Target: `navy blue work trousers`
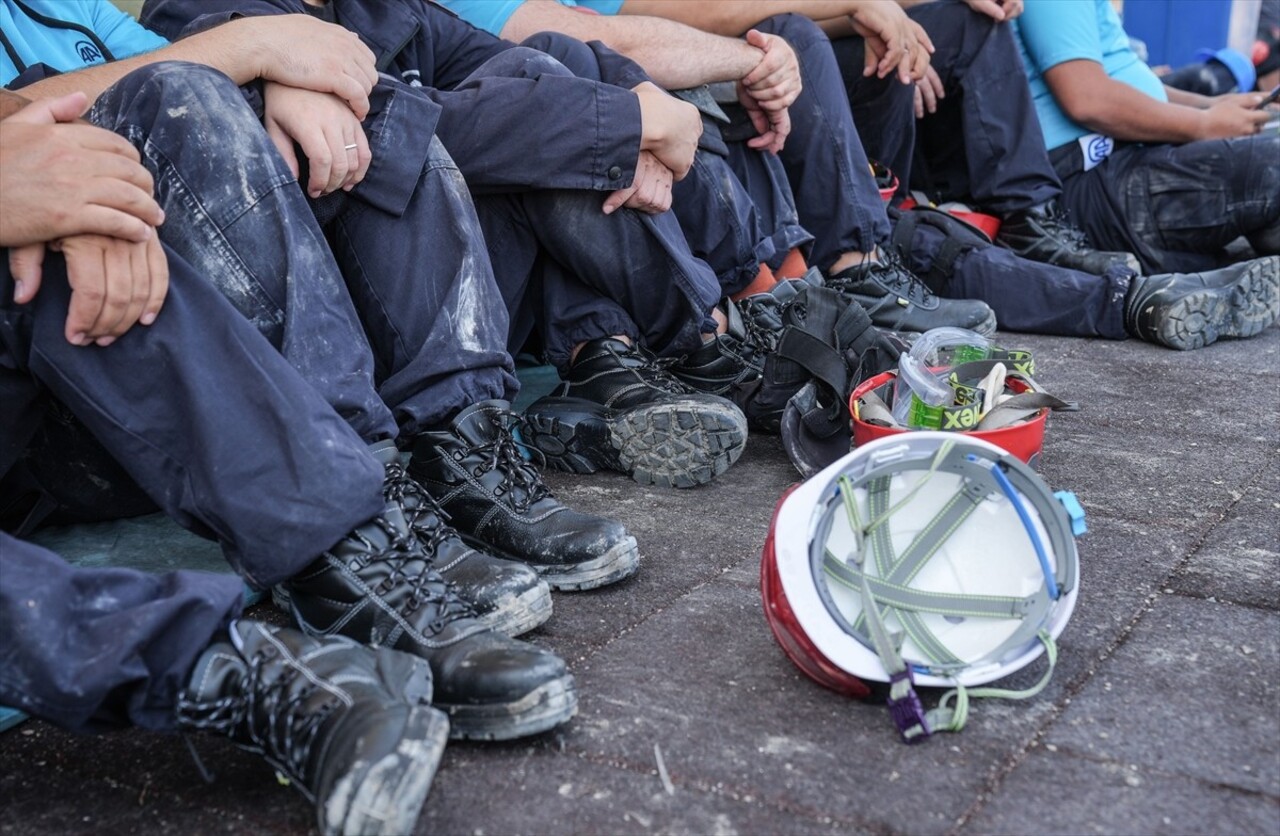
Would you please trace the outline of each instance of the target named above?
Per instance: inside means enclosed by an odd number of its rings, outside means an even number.
[[[1120,340],[1128,337],[1124,324],[1124,305],[1132,275],[1126,267],[1116,267],[1099,276],[1021,258],[1011,251],[995,245],[988,245],[964,253],[955,259],[951,272],[940,281],[931,283],[931,289],[940,296],[959,299],[976,299],[984,301],[995,311],[1001,330],[1064,336],[1095,337]],[[933,270],[946,239],[945,233],[922,223],[917,225],[911,241],[908,265],[917,275],[928,275]]]
[[[170,292],[154,325],[136,326],[106,348],[72,346],[63,334],[70,293],[61,256],[47,257],[42,287],[33,303],[16,306],[5,251],[0,251],[0,477],[4,477],[55,408],[73,416],[159,508],[190,530],[218,539],[228,560],[246,582],[264,588],[290,578],[353,528],[373,517],[381,508],[382,467],[368,452],[366,443],[210,283],[169,250]],[[242,578],[187,572],[161,576],[116,569],[73,570],[52,554],[0,533],[0,701],[75,729],[127,722],[154,728],[171,727],[173,701],[198,653],[239,609]],[[58,484],[46,486],[56,502]],[[0,508],[15,499],[0,494]]]
[[[679,222],[678,230],[694,257],[710,266],[718,280],[721,295],[731,295],[746,287],[757,276],[761,263],[779,266],[792,247],[806,246],[813,238],[801,225],[785,175],[776,159],[750,151],[742,143],[729,143],[730,154],[737,164],[731,166],[729,159],[706,150],[700,150],[688,175],[673,186],[672,213]],[[634,68],[625,77],[614,74],[619,65],[602,63],[593,46],[561,34],[546,32],[527,38],[522,45],[550,55],[578,78],[631,87],[637,83]]]
[[[603,336],[624,335],[639,340],[660,356],[676,356],[696,349],[715,326],[709,312],[722,295],[718,280],[708,265],[693,255],[673,214],[650,215],[623,208],[608,216],[602,210],[606,192],[558,189],[514,189],[503,194],[489,188],[473,197],[496,280],[511,316],[510,350],[518,351],[536,326],[540,327],[548,360],[565,372],[574,345]],[[573,72],[553,56],[519,46],[489,59],[468,78],[467,84],[487,77],[519,78],[549,74],[570,76]],[[547,38],[548,43],[565,43],[572,50],[570,38]],[[594,62],[594,54],[584,45],[578,44]]]
[[[858,130],[848,108],[844,82],[827,36],[809,18],[789,13],[764,19],[753,28],[783,37],[796,52],[804,88],[790,109],[792,130],[780,155],[795,197],[800,223],[815,237],[810,262],[825,271],[846,252],[869,253],[888,238],[890,227]],[[876,112],[876,121],[894,121],[900,113]]]
[[[121,568],[75,568],[50,551],[0,532],[0,634],[0,703],[74,731],[90,731],[128,725],[166,731],[175,727],[174,707],[201,652],[218,637],[240,610],[243,584],[236,576],[187,571],[156,574]]]
[[[864,41],[856,37],[838,39],[832,42],[848,93],[848,100],[867,152],[874,159],[891,168],[900,181],[900,195],[910,188],[922,189],[935,199],[961,200],[998,216],[1037,205],[1057,197],[1062,190],[1046,153],[1039,125],[1011,28],[973,10],[959,0],[942,0],[913,6],[907,13],[925,28],[937,49],[930,60],[946,90],[937,112],[917,122],[913,115],[913,86],[900,84],[895,73],[883,79],[863,77]]]
[[[372,97],[379,107],[364,123],[376,164],[367,179],[351,193],[321,199],[329,242],[318,226],[307,199],[239,91],[224,75],[197,65],[161,63],[133,72],[101,96],[89,114],[93,121],[132,140],[155,177],[157,197],[166,211],[162,239],[219,289],[366,441],[416,433],[444,422],[470,404],[490,398],[511,398],[518,387],[505,346],[508,318],[490,268],[468,192],[454,163],[437,140],[419,137],[412,155],[416,187],[397,189],[397,199],[384,199],[378,171],[404,155],[413,122],[408,115],[421,98],[404,85],[384,78]]]
[[[1060,171],[1064,186],[1063,203],[1094,245],[1102,249],[1136,253],[1146,273],[1198,271],[1216,266],[1218,252],[1237,237],[1246,236],[1259,254],[1280,254],[1280,134],[1271,134],[1179,144],[1120,144],[1104,162],[1089,171],[1069,170],[1063,161]],[[1072,156],[1054,150],[1054,159]]]

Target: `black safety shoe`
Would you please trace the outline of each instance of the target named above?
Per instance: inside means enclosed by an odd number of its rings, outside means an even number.
[[[216,641],[199,657],[175,710],[179,729],[216,732],[231,738],[238,746],[260,754],[314,804],[322,834],[402,834],[411,832],[430,787],[448,737],[449,724],[446,715],[424,703],[430,697],[431,677],[427,664],[413,657],[384,648],[366,648],[343,637],[311,638],[294,630],[243,619],[232,623],[230,641]]]
[[[1198,349],[1223,338],[1242,338],[1256,335],[1280,317],[1280,256],[1268,256],[1205,273],[1170,274],[1133,278],[1126,300],[1125,321],[1127,330],[1136,337],[1180,350]]]
[[[983,335],[993,334],[997,324],[995,314],[986,303],[978,300],[945,299],[935,295],[891,253],[880,252],[877,261],[870,261],[847,268],[827,278],[827,285],[849,296],[866,310],[876,327],[895,331],[924,332],[934,328],[950,326],[968,329]]]
[[[670,371],[685,384],[699,391],[728,398],[741,409],[753,431],[777,433],[784,404],[802,385],[805,378],[790,379],[785,372],[779,373],[779,359],[776,354],[784,329],[787,308],[798,299],[802,305],[806,288],[822,285],[819,275],[804,280],[783,280],[768,292],[754,294],[738,301],[726,300],[723,305],[727,323],[726,331],[671,366]]]
[[[573,511],[560,503],[543,483],[538,469],[524,458],[512,434],[515,418],[507,402],[495,400],[478,403],[458,414],[447,426],[416,436],[409,468],[410,475],[427,490],[445,511],[464,537],[484,549],[528,564],[555,590],[585,590],[620,581],[638,570],[639,556],[635,539],[616,521]]]
[[[394,442],[386,441],[371,446],[370,450],[385,466],[384,498],[398,506],[435,570],[456,587],[459,595],[471,605],[476,619],[493,631],[516,637],[535,628],[550,619],[553,607],[549,586],[525,563],[497,558],[468,546],[454,529],[447,524],[447,517],[427,492],[407,473]]]
[[[449,713],[452,737],[481,739],[509,739],[542,732],[568,721],[577,710],[573,679],[562,660],[551,653],[491,631],[473,617],[470,607],[431,565],[397,505],[389,504],[380,515],[351,533],[294,578],[272,590],[276,603],[289,611],[305,632],[312,635],[340,634],[371,645],[394,648],[428,660],[434,679],[434,705]]]
[[[748,333],[746,322],[737,303],[727,299],[720,304],[729,325],[724,333],[715,335],[695,351],[682,357],[669,367],[669,372],[687,386],[702,393],[715,395],[731,400],[741,408],[740,394],[760,378],[767,353],[776,347],[776,335],[770,334],[771,342],[761,342]]]
[[[593,473],[603,468],[628,474],[639,483],[684,488],[706,483],[725,470],[741,456],[747,438],[746,419],[736,405],[721,397],[694,392],[641,350],[617,339],[601,338],[585,344],[568,372],[568,379],[554,393],[532,404],[525,412],[525,438],[556,468],[578,473]]]
[[[1101,275],[1113,264],[1118,263],[1136,272],[1142,271],[1138,259],[1131,253],[1101,251],[1091,248],[1084,232],[1070,222],[1055,200],[1029,209],[1008,214],[1002,219],[996,242],[1026,259],[1060,266],[1095,275]]]

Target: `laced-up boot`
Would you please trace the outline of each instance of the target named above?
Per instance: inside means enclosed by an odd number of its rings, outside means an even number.
[[[1131,253],[1098,251],[1092,248],[1085,233],[1071,222],[1055,200],[1029,209],[1008,214],[1002,220],[996,242],[1026,259],[1056,265],[1095,275],[1103,275],[1112,264],[1120,264],[1136,272],[1142,271],[1137,258]]]
[[[751,339],[741,310],[734,301],[725,299],[720,306],[727,320],[726,331],[710,338],[697,350],[686,355],[670,366],[669,372],[695,391],[719,396],[732,401],[742,409],[741,397],[760,377],[767,350]]]
[[[720,397],[695,392],[639,348],[616,339],[604,338],[585,343],[571,367],[566,380],[554,393],[537,401],[526,410],[526,438],[554,467],[572,472],[593,473],[603,468],[627,474],[640,483],[683,488],[705,483],[726,470],[741,455],[747,438],[746,419],[734,404]]]
[[[852,266],[828,277],[827,286],[849,295],[866,310],[877,327],[893,331],[924,332],[934,328],[949,326],[969,329],[985,336],[994,333],[997,324],[995,314],[987,304],[979,300],[946,299],[936,296],[894,254],[882,251],[878,255],[879,260]]]
[[[288,610],[303,630],[311,635],[343,634],[362,643],[401,650],[429,661],[434,680],[434,704],[449,714],[452,736],[475,739],[509,739],[542,732],[568,721],[576,711],[577,702],[573,679],[562,660],[554,654],[489,630],[474,617],[469,604],[435,571],[398,507],[391,503],[378,517],[353,531],[294,578],[272,591],[277,604]]]
[[[447,522],[447,517],[431,497],[408,473],[393,442],[387,441],[371,446],[371,451],[385,466],[384,496],[386,501],[398,505],[434,569],[456,588],[460,596],[470,604],[477,620],[494,631],[511,636],[518,636],[535,628],[550,618],[553,606],[549,586],[525,563],[497,558],[469,546]]]
[[[727,325],[725,332],[673,365],[670,371],[683,382],[696,390],[729,398],[742,410],[752,430],[776,434],[785,402],[801,387],[806,377],[793,377],[780,372],[776,354],[785,326],[786,309],[798,300],[801,305],[807,288],[822,285],[820,274],[813,268],[805,279],[782,280],[767,292],[753,294],[737,301],[726,300],[723,304]]]
[[[1256,335],[1280,318],[1280,256],[1269,256],[1203,273],[1169,274],[1133,278],[1125,303],[1125,321],[1127,329],[1133,336],[1180,350],[1198,349],[1224,338],[1243,338]]]
[[[619,522],[570,510],[555,498],[542,481],[538,468],[524,458],[512,434],[516,419],[505,400],[480,402],[459,413],[447,426],[416,437],[408,472],[441,506],[464,537],[484,549],[529,564],[554,590],[588,590],[621,580],[636,572],[640,561],[636,542]]]
[[[446,742],[449,725],[445,714],[424,704],[430,696],[430,670],[422,660],[384,648],[367,648],[341,637],[315,639],[293,630],[242,619],[232,624],[230,641],[216,641],[200,656],[175,710],[180,730],[217,732],[230,738],[239,746],[262,755],[280,774],[314,803],[321,834],[403,834],[411,831],[427,795]]]

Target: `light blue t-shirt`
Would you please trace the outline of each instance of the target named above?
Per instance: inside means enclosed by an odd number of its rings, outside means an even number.
[[[469,23],[494,35],[500,35],[502,28],[524,0],[436,0]],[[626,0],[557,0],[561,5],[585,8],[606,15],[616,15]]]
[[[1125,83],[1162,101],[1167,101],[1167,94],[1162,83],[1132,49],[1119,17],[1108,0],[1026,0],[1023,13],[1013,23],[1047,148],[1054,149],[1092,132],[1068,117],[1058,106],[1043,77],[1046,71],[1063,62],[1084,59],[1100,63],[1110,78]]]
[[[167,45],[168,41],[146,29],[106,0],[0,0],[0,31],[3,35],[0,54],[0,86],[7,85],[28,66],[42,63],[61,71],[70,71],[151,51]],[[43,23],[32,17],[31,13],[51,20]]]

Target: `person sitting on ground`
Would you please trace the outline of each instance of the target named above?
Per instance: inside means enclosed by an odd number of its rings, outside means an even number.
[[[83,94],[34,103],[0,120],[0,372],[0,478],[54,399],[86,420],[128,468],[171,512],[223,536],[228,555],[253,583],[285,581],[381,508],[381,468],[346,424],[209,284],[159,244],[155,228],[164,215],[151,196],[151,178],[132,145],[108,131],[73,122],[89,103]],[[73,568],[55,554],[0,530],[0,702],[76,732],[130,726],[165,731],[218,733],[261,755],[312,801],[321,833],[401,834],[411,831],[431,785],[449,729],[447,714],[429,707],[433,683],[429,665],[413,656],[336,637],[310,638],[297,631],[239,618],[244,593],[241,577],[189,571],[154,574],[123,568]],[[28,274],[17,288],[10,265],[42,258],[41,281]],[[94,266],[83,257],[102,241],[111,261]]]
[[[438,201],[456,213],[457,248],[436,247],[431,272],[399,274],[424,284],[397,292],[422,321],[398,334],[398,355],[372,353],[342,279],[292,175],[233,83],[223,74],[197,65],[161,61],[127,74],[100,94],[89,116],[136,141],[153,170],[168,221],[160,231],[209,271],[204,278],[230,298],[244,316],[269,336],[335,415],[341,415],[367,446],[359,463],[380,473],[376,509],[358,501],[359,483],[350,479],[348,504],[366,514],[367,525],[317,559],[338,537],[304,552],[310,570],[278,586],[277,599],[313,633],[345,632],[361,641],[398,646],[427,658],[438,671],[437,691],[441,704],[454,706],[454,734],[486,738],[520,736],[567,722],[577,707],[571,677],[556,656],[504,638],[489,627],[513,633],[533,628],[550,614],[550,599],[541,576],[572,589],[624,578],[636,567],[636,543],[617,522],[571,512],[553,498],[515,447],[504,401],[470,402],[452,391],[459,377],[413,379],[412,360],[455,341],[463,343],[473,382],[508,392],[511,359],[501,350],[507,323],[459,180],[442,151],[415,161],[406,215],[423,221],[422,208]],[[87,446],[61,443],[75,426],[32,450],[12,484],[79,517],[148,505],[133,498],[157,476],[129,471],[118,480],[58,479],[65,450]],[[195,444],[189,452],[211,471],[197,491],[166,487],[160,500],[147,491],[150,503],[233,541],[253,534],[207,523],[206,516],[252,526],[271,494],[255,495],[240,488],[236,468],[220,465],[214,446]],[[394,445],[398,418],[411,425],[415,409],[389,410],[373,379],[401,371],[402,401],[435,408],[434,398],[460,405],[449,430],[415,438],[416,451],[446,449],[408,466],[423,476],[408,476]],[[451,499],[469,510],[489,505],[472,530],[490,542],[518,544],[536,571],[473,551],[448,528],[422,481],[450,482]],[[39,250],[15,261],[20,304],[34,299],[40,287]],[[206,424],[224,408],[213,393],[183,411],[187,423]],[[82,264],[103,263],[104,242],[93,240],[70,249],[74,277]],[[116,333],[70,332],[76,343],[110,348]],[[49,79],[93,86],[111,66]],[[435,568],[446,569],[480,610],[481,622]],[[231,507],[199,512],[186,506],[222,495]],[[250,467],[255,446],[223,450]],[[279,427],[307,426],[309,412],[301,410]],[[198,132],[227,139],[211,146],[190,141]],[[145,425],[146,409],[135,405],[130,426]],[[420,389],[438,386],[425,402],[415,400]],[[474,326],[455,336],[453,323],[468,321]],[[384,498],[395,506],[391,514],[377,514]],[[337,481],[329,489],[340,495],[349,485]],[[95,440],[103,436],[82,419]],[[124,269],[115,253],[107,263]],[[342,31],[344,42],[365,49]],[[193,430],[172,430],[188,439]],[[11,401],[23,413],[23,398]]]
[[[830,37],[854,119],[867,154],[889,168],[899,181],[899,200],[913,190],[923,191],[937,202],[959,200],[1002,220],[997,242],[1025,258],[1101,276],[1116,261],[1137,269],[1137,261],[1130,253],[1096,251],[1060,208],[1061,188],[1037,132],[1026,128],[1036,119],[1027,87],[1011,69],[1016,61],[1016,46],[1007,26],[998,25],[1017,16],[1022,0],[904,1],[882,0],[765,0],[742,3],[667,3],[660,0],[625,0],[619,14],[658,15],[714,33],[737,36],[771,18],[796,13],[816,21]],[[917,120],[896,118],[914,99]]]
[[[1196,269],[1215,262],[1223,246],[1244,235],[1258,254],[1280,254],[1280,133],[1260,131],[1274,115],[1257,107],[1263,97],[1260,93],[1231,94],[1210,99],[1165,87],[1133,51],[1118,15],[1107,0],[1091,0],[1073,5],[1030,0],[1014,27],[1050,157],[1063,182],[1065,206],[1083,223],[1092,240],[1134,251],[1148,270]]]
[[[879,246],[888,240],[887,219],[877,225],[853,196],[872,181],[847,115],[839,126],[813,111],[809,90],[815,80],[801,70],[798,39],[810,34],[799,28],[801,22],[783,19],[762,22],[742,39],[717,36],[659,18],[612,16],[622,5],[615,0],[575,4],[544,0],[490,3],[479,0],[445,0],[444,5],[474,24],[513,41],[548,29],[584,40],[599,40],[637,62],[647,75],[663,88],[674,89],[724,81],[734,82],[754,130],[745,141],[728,143],[730,164],[744,184],[761,180],[752,170],[752,156],[773,153],[781,158],[799,214],[800,224],[816,237],[808,261],[868,311],[878,327],[917,332],[946,325],[994,331],[995,317],[983,301],[938,298]],[[673,207],[686,229],[696,228],[703,213],[697,197],[686,197],[678,187]],[[579,6],[600,14],[582,14]]]
[[[483,35],[435,6],[418,2],[373,8],[359,3],[241,2],[159,2],[144,7],[142,20],[175,39],[249,19],[300,12],[366,32],[374,44],[397,44],[398,53],[380,47],[379,61],[432,101],[434,132],[454,158],[471,189],[496,275],[511,314],[508,346],[518,351],[537,325],[551,361],[576,385],[572,404],[545,419],[561,433],[585,471],[607,466],[647,483],[686,487],[704,483],[726,469],[739,456],[745,443],[745,420],[731,403],[683,389],[651,356],[676,356],[697,346],[717,327],[709,312],[718,297],[713,274],[682,242],[674,219],[665,213],[671,181],[688,170],[699,128],[696,111],[638,77],[623,89],[568,77],[567,70],[542,56]],[[536,152],[510,141],[522,124],[546,124],[546,138]],[[396,131],[393,143],[414,143],[421,130]],[[671,293],[652,293],[656,277]]]
[[[952,224],[942,229],[928,222],[910,223],[893,234],[845,100],[845,89],[829,41],[816,25],[799,15],[783,14],[764,20],[752,17],[755,27],[785,38],[798,60],[806,83],[791,108],[790,136],[780,153],[795,193],[801,222],[815,234],[813,261],[820,266],[853,248],[887,251],[906,260],[908,269],[891,267],[889,273],[928,275],[932,290],[952,299],[985,301],[1007,330],[1116,339],[1134,336],[1176,348],[1197,348],[1223,336],[1249,336],[1276,319],[1268,301],[1275,298],[1275,264],[1264,261],[1207,276],[1170,274],[1136,277],[1120,257],[1095,258],[1096,274],[1029,260],[1007,249],[986,246],[981,238]],[[647,17],[615,17],[579,14],[551,0],[517,0],[494,4],[447,0],[446,4],[486,26],[500,25],[502,34],[517,37],[532,29],[552,25],[579,36],[608,37],[661,79],[668,66],[679,67],[681,52],[666,48],[672,43],[724,40],[661,20],[653,30]],[[936,311],[894,299],[911,295],[910,284],[898,294],[876,297],[867,285],[880,270],[859,265],[827,279],[871,310],[876,324],[913,330],[953,323]],[[684,17],[705,15],[740,20],[781,3],[661,4],[638,6]],[[914,121],[910,96],[883,99],[872,120],[909,127]],[[887,48],[875,72],[905,78],[920,71],[907,46],[895,53]],[[637,0],[603,0],[590,6],[606,13],[636,9]],[[718,339],[721,355],[741,353],[730,335]],[[883,40],[896,46],[907,42],[886,25]],[[973,17],[966,6],[938,4]],[[1011,57],[1013,45],[1006,30],[1001,37]],[[1051,169],[1040,180],[1057,186]],[[668,39],[651,38],[655,32],[670,32]],[[700,56],[713,54],[709,47],[697,51]]]

